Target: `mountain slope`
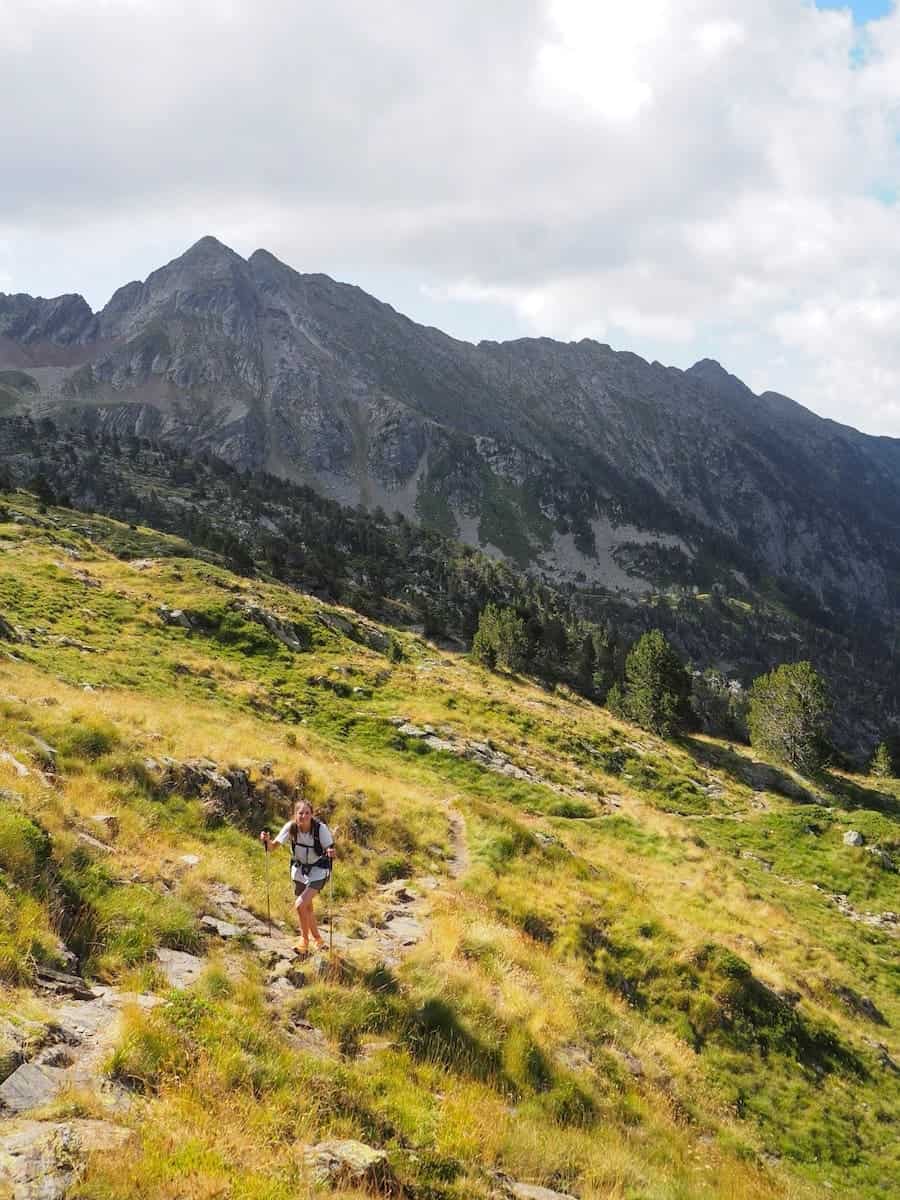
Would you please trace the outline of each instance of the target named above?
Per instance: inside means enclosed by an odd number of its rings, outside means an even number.
[[[311,1186],[304,1148],[325,1138],[356,1138],[389,1155],[391,1190],[438,1200],[508,1196],[508,1180],[551,1187],[584,1200],[802,1200],[839,1194],[874,1200],[900,1184],[898,1149],[897,826],[898,784],[833,773],[813,785],[707,737],[666,745],[574,697],[488,673],[410,633],[397,634],[403,659],[389,660],[371,622],[274,583],[237,577],[182,540],[9,495],[0,522],[0,992],[3,1071],[33,1067],[53,1093],[15,1120],[0,1117],[0,1151],[29,1128],[61,1127],[68,1170],[78,1153],[78,1122],[101,1119],[126,1133],[115,1154],[92,1156],[73,1194],[83,1200],[219,1195],[288,1200]],[[285,816],[298,776],[340,835],[335,887],[337,956],[330,968],[284,963],[265,934],[266,877],[256,834]],[[124,1008],[111,1051],[77,1091],[66,1085],[80,1046],[59,1040],[91,1001],[51,997],[46,967],[76,969]],[[273,917],[291,919],[283,860],[272,866]],[[199,957],[198,974],[171,986],[176,952]],[[401,918],[408,947],[390,948],[390,926]],[[419,907],[410,923],[404,886]],[[0,1152],[0,1181],[14,1158]]]
[[[900,592],[900,441],[866,436],[822,419],[771,393],[758,397],[709,360],[683,373],[589,341],[566,344],[541,339],[471,345],[416,324],[359,290],[321,275],[301,275],[261,249],[245,260],[212,238],[206,238],[143,282],[126,284],[95,317],[78,297],[49,301],[0,296],[0,370],[29,370],[35,387],[26,393],[0,374],[6,410],[89,417],[109,430],[167,438],[211,450],[233,463],[308,482],[342,501],[398,510],[528,566],[638,594],[665,580],[706,576],[704,583],[786,576],[826,613],[847,621],[862,609],[891,624]]]

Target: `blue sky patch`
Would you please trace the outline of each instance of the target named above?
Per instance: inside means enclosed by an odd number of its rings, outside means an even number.
[[[816,0],[816,6],[821,9],[852,9],[854,20],[857,24],[863,24],[880,18],[888,14],[893,9],[893,0]]]

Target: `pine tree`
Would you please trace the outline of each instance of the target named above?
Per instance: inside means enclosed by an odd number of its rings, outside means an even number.
[[[870,768],[870,773],[874,776],[881,778],[891,778],[894,774],[894,766],[890,752],[886,743],[883,740],[877,747],[872,758]]]
[[[497,632],[497,607],[492,604],[488,604],[480,615],[478,626],[473,638],[472,649],[471,653],[474,661],[492,670],[496,667],[498,654],[497,647],[498,643]]]
[[[526,641],[524,621],[518,617],[513,609],[503,608],[498,611],[497,620],[497,661],[511,672],[517,672],[523,669],[525,663]]]
[[[628,655],[625,665],[626,692],[625,707],[630,718],[643,728],[662,736],[671,736],[686,729],[690,723],[690,710],[689,701],[691,686],[690,676],[678,655],[659,630],[652,630],[639,639]]]
[[[622,719],[627,719],[628,717],[625,694],[620,684],[616,681],[610,688],[607,694],[605,702],[606,706],[613,715]]]
[[[752,745],[801,770],[810,771],[817,769],[822,764],[829,704],[825,683],[808,661],[780,666],[755,680],[750,691],[748,722]]]
[[[585,695],[591,696],[595,689],[595,675],[597,659],[593,636],[588,632],[583,638],[579,652],[576,672],[578,688]]]
[[[472,655],[475,661],[492,669],[499,665],[513,672],[521,670],[525,664],[527,641],[524,621],[510,608],[502,608],[490,602],[482,611],[472,645]]]

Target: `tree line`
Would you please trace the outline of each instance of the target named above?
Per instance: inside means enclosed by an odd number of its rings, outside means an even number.
[[[833,759],[835,751],[829,740],[831,700],[826,682],[808,661],[785,663],[757,677],[747,692],[717,672],[692,673],[660,630],[654,629],[641,636],[626,654],[622,675],[606,690],[605,703],[611,712],[661,737],[670,738],[701,728],[707,732],[744,741],[799,771],[812,775]],[[530,647],[525,623],[514,609],[489,604],[482,612],[472,643],[471,658],[493,671],[500,667],[515,673],[531,667]],[[877,747],[869,766],[873,776],[892,777],[895,771],[894,753],[885,739]],[[588,635],[581,651],[581,668],[594,673],[592,681],[595,691],[598,683],[593,638]]]

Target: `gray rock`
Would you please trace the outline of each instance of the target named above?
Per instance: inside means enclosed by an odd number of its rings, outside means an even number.
[[[313,1179],[317,1184],[335,1187],[346,1187],[387,1195],[395,1190],[395,1180],[385,1152],[352,1139],[330,1139],[309,1147],[304,1153],[304,1160]]]
[[[179,861],[189,868],[192,868],[198,865],[201,861],[199,856],[192,854],[187,854],[180,856]]]
[[[425,926],[414,917],[404,914],[391,914],[386,920],[382,932],[403,946],[411,946],[421,941],[425,933]]]
[[[859,847],[864,845],[865,840],[863,834],[855,830],[850,830],[844,834],[843,839],[844,846]]]
[[[46,769],[50,770],[54,767],[58,751],[44,740],[32,734],[32,742],[44,762]]]
[[[45,991],[51,992],[57,995],[64,995],[83,1000],[93,1000],[97,997],[97,993],[85,983],[81,977],[40,965],[35,968],[35,980],[36,986]]]
[[[508,1176],[500,1172],[493,1172],[493,1178],[498,1188],[494,1194],[498,1200],[577,1200],[572,1194],[559,1192],[537,1185],[513,1180]]]
[[[78,1178],[87,1155],[120,1151],[136,1137],[134,1131],[100,1120],[38,1121],[21,1119],[5,1123],[0,1130],[0,1194],[10,1196],[12,1200],[63,1200]]]
[[[62,1088],[66,1079],[66,1072],[62,1069],[30,1063],[22,1063],[0,1086],[0,1109],[17,1114],[23,1113],[48,1103]]]
[[[183,610],[179,609],[172,609],[162,603],[157,609],[157,613],[164,624],[171,627],[178,627],[190,630],[191,626],[190,620]]]
[[[208,932],[213,933],[226,940],[237,938],[245,934],[246,930],[237,925],[216,918],[210,915],[203,915],[200,920],[201,927]]]
[[[315,615],[321,624],[333,631],[343,636],[356,640],[356,629],[352,621],[340,614],[320,612]]]
[[[406,722],[398,727],[398,733],[404,736],[419,739],[423,739],[428,737],[426,730],[411,723]]]
[[[161,970],[172,987],[180,990],[190,986],[198,979],[204,968],[205,964],[203,960],[194,955],[181,951],[165,948],[159,948],[156,955]]]
[[[442,751],[452,753],[456,750],[453,742],[439,737],[430,733],[424,740],[425,744],[431,749],[435,751]]]
[[[281,643],[295,653],[303,652],[309,649],[309,640],[303,629],[287,619],[283,619],[254,603],[238,603],[238,610],[250,620],[262,625]]]

